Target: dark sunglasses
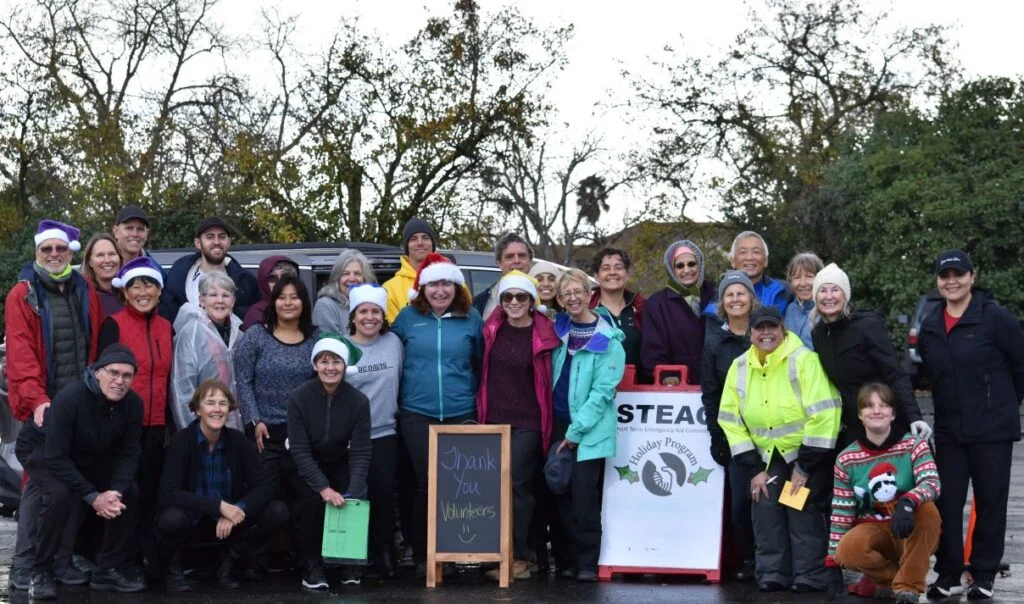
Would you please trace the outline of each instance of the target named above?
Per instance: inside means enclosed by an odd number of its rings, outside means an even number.
[[[55,252],[59,254],[63,254],[69,251],[69,246],[55,246],[49,245],[38,248],[40,249],[38,250],[47,255]]]
[[[691,268],[697,267],[698,263],[695,261],[690,261],[686,262],[679,262],[674,265],[676,269]]]
[[[501,297],[501,301],[504,303],[509,303],[514,300],[519,303],[524,303],[528,302],[531,298],[530,294],[524,293],[518,293],[504,292]]]

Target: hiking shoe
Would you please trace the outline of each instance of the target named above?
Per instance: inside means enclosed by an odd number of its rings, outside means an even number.
[[[89,583],[91,577],[91,573],[82,571],[75,567],[70,559],[63,567],[56,569],[54,574],[56,581],[64,585],[73,586],[85,585]]]
[[[989,599],[993,598],[994,586],[992,581],[982,580],[975,580],[970,586],[967,591],[967,598],[970,600],[974,600]]]
[[[960,582],[959,576],[951,575],[940,575],[934,583],[930,585],[926,594],[928,599],[941,599],[949,597],[958,596],[965,592]]]
[[[531,563],[523,560],[514,560],[512,568],[512,576],[513,580],[525,580],[531,578]],[[485,573],[485,578],[495,581],[499,581],[500,567],[489,570]]]
[[[57,598],[56,586],[53,571],[45,571],[33,570],[28,591],[29,597],[34,600],[51,600]]]
[[[144,591],[146,588],[145,580],[141,577],[131,574],[122,572],[116,568],[110,568],[108,569],[98,570],[92,574],[89,586],[91,590],[98,591],[110,591],[122,593],[131,593]]]
[[[895,594],[895,599],[898,604],[902,604],[917,603],[920,601],[920,594],[913,592],[903,591]]]
[[[330,587],[327,579],[325,569],[322,560],[310,560],[305,563],[305,567],[303,575],[302,584],[304,588],[312,590],[325,591]]]
[[[31,582],[31,569],[29,569],[18,567],[11,567],[9,574],[9,591],[26,591],[29,589]]]

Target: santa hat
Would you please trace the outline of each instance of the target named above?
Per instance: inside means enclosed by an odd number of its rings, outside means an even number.
[[[420,265],[412,288],[408,293],[410,301],[418,297],[420,286],[439,281],[447,281],[464,286],[465,280],[460,268],[447,258],[437,253],[431,253],[426,256]]]
[[[897,474],[897,470],[893,463],[884,462],[874,466],[869,473],[869,484],[873,484],[875,480],[888,475],[892,475],[894,478]]]
[[[362,351],[346,338],[337,333],[332,332],[328,332],[321,335],[320,339],[315,344],[311,354],[311,363],[315,364],[317,356],[324,352],[329,352],[339,357],[346,364],[346,375],[355,375],[358,371],[357,365],[362,355]]]
[[[56,221],[47,219],[40,222],[34,237],[34,241],[37,248],[46,240],[51,239],[58,239],[64,241],[72,252],[76,252],[81,249],[80,238],[80,230],[72,226]]]
[[[386,310],[387,300],[387,293],[385,289],[378,284],[362,283],[350,285],[348,295],[349,311],[354,312],[360,304],[369,303],[376,305],[382,310]]]
[[[147,256],[141,256],[131,260],[123,265],[118,272],[117,276],[112,280],[112,286],[116,288],[122,288],[127,287],[131,280],[140,277],[146,277],[151,279],[157,283],[162,290],[164,285],[161,267],[151,258]]]
[[[505,291],[512,289],[517,289],[522,290],[530,294],[534,301],[535,309],[539,312],[546,313],[547,307],[540,303],[537,287],[537,281],[532,277],[518,270],[511,270],[499,280],[497,294],[499,299]]]

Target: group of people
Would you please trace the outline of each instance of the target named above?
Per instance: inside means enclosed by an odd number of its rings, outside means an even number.
[[[738,580],[755,579],[762,590],[834,591],[843,566],[865,572],[861,587],[907,600],[923,591],[928,557],[938,546],[938,579],[927,592],[937,598],[959,593],[963,551],[961,516],[970,480],[979,518],[972,549],[970,595],[989,597],[1002,554],[1012,443],[1020,437],[1018,404],[1024,395],[1024,336],[1016,319],[973,283],[976,271],[965,253],[951,250],[937,260],[935,279],[946,304],[922,323],[920,346],[935,396],[935,458],[928,444],[933,429],[923,419],[880,315],[852,309],[848,275],[808,253],[792,258],[784,281],[767,276],[768,245],[753,231],[738,234],[728,255],[733,267],[716,284],[706,276],[704,251],[690,240],[675,241],[664,253],[667,286],[646,299],[628,287],[632,261],[625,249],[602,248],[586,272],[539,260],[523,237],[508,233],[494,246],[501,279],[473,298],[460,269],[440,253],[434,227],[415,217],[403,226],[401,269],[381,286],[368,259],[357,250],[343,249],[314,301],[291,258],[268,256],[253,276],[230,256],[231,227],[215,216],[198,223],[192,253],[166,271],[145,252],[151,221],[140,208],[129,205],[118,214],[111,233],[95,234],[85,246],[80,272],[71,268],[81,233],[67,224],[44,220],[35,235],[36,252],[6,299],[9,400],[15,417],[25,423],[16,451],[26,470],[10,584],[39,599],[56,597],[56,582],[130,593],[160,580],[168,591],[189,591],[182,552],[221,541],[214,576],[224,589],[262,577],[282,539],[299,563],[305,589],[328,588],[322,545],[325,506],[343,507],[350,498],[370,501],[369,568],[342,566],[341,582],[358,585],[364,572],[391,578],[402,560],[425,576],[429,427],[440,424],[510,424],[514,577],[522,580],[551,565],[561,577],[595,582],[601,542],[601,495],[605,460],[616,452],[615,392],[628,364],[650,381],[659,365],[685,366],[685,372],[660,374],[663,384],[699,384],[708,414],[712,456],[729,474],[728,541]],[[544,461],[557,455],[573,458],[569,488],[554,494],[544,481]],[[806,486],[811,494],[801,511],[778,504],[785,482],[795,492]],[[395,549],[395,500],[403,544]],[[77,552],[94,562],[91,569],[79,568]]]

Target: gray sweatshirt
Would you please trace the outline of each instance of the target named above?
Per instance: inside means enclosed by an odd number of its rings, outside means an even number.
[[[402,371],[404,354],[401,340],[393,332],[388,332],[366,345],[352,341],[364,353],[357,365],[358,373],[354,375],[347,375],[345,380],[363,393],[370,400],[371,426],[371,439],[396,434],[396,418],[398,410],[398,397]]]
[[[313,323],[323,332],[333,332],[348,336],[349,320],[349,311],[347,301],[343,301],[339,298],[330,296],[322,296],[315,303],[312,315]]]

